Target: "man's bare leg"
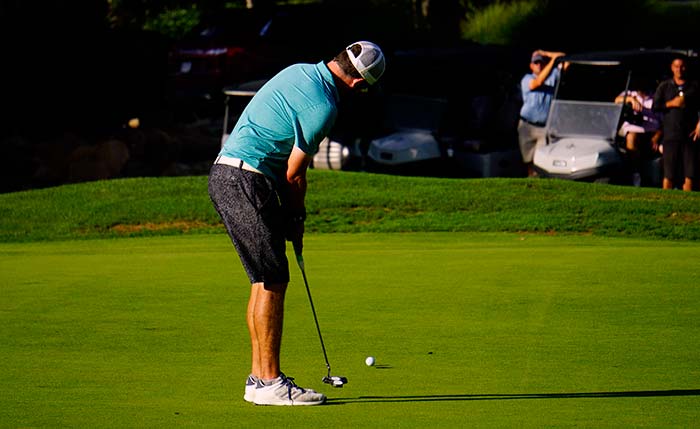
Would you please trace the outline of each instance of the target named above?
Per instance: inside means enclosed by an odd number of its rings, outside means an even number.
[[[687,191],[688,192],[693,190],[693,179],[686,177],[683,186],[683,191]]]
[[[288,284],[264,285],[260,282],[252,285],[248,319],[250,324],[251,340],[253,347],[253,375],[259,378],[253,393],[249,392],[246,385],[248,401],[258,405],[320,405],[326,401],[326,396],[311,389],[306,389],[299,387],[294,383],[292,378],[287,378],[280,373],[280,354],[283,323],[285,292]]]
[[[247,314],[247,321],[251,339],[252,359],[252,368],[251,373],[255,376],[262,379],[272,379],[280,376],[280,355],[284,310],[284,301],[287,284],[268,285],[266,289],[263,283],[256,283],[252,285]]]
[[[257,377],[260,372],[259,347],[257,339],[257,333],[255,329],[254,316],[255,307],[257,295],[256,283],[251,285],[250,296],[246,316],[247,324],[249,331],[251,343],[251,373]]]

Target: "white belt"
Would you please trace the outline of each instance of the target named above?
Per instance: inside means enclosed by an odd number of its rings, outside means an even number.
[[[262,172],[249,164],[238,158],[230,157],[221,155],[216,158],[214,164],[223,164],[231,166],[256,173],[263,174]]]

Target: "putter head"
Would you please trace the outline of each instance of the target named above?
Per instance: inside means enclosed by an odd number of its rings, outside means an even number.
[[[326,376],[321,380],[325,383],[337,388],[342,388],[346,383],[347,385],[348,381],[346,377],[336,376]]]

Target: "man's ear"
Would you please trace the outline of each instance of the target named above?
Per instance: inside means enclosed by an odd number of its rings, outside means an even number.
[[[352,78],[351,83],[349,86],[354,89],[356,85],[364,86],[368,85],[364,79],[360,78]]]
[[[353,90],[357,91],[364,92],[368,91],[370,86],[365,79],[359,78],[352,78],[349,85]]]

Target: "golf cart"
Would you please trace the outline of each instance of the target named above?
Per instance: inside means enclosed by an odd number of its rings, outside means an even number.
[[[631,181],[623,140],[619,132],[620,126],[630,112],[623,104],[615,104],[617,94],[642,88],[653,90],[660,81],[670,76],[670,65],[673,59],[679,55],[689,57],[694,56],[692,51],[662,49],[658,50],[637,50],[583,53],[558,58],[558,63],[566,64],[556,87],[545,130],[546,144],[536,149],[533,162],[535,169],[540,176],[575,180],[625,184]],[[658,186],[661,180],[660,159],[658,155],[645,159],[642,171],[642,183]]]
[[[436,133],[446,109],[447,101],[443,99],[400,94],[389,97],[387,111],[387,120],[390,124],[391,130],[389,134],[371,140],[367,155],[375,170],[390,172],[430,170],[442,168],[443,154]]]
[[[530,53],[521,52],[520,48],[485,46],[465,41],[458,44],[420,46],[394,50],[391,66],[383,83],[386,95],[383,104],[383,126],[370,140],[366,158],[366,168],[371,171],[424,176],[453,177],[519,177],[525,174],[517,142],[517,123],[520,93],[510,89],[515,76],[520,75],[520,56],[528,57]],[[420,84],[415,80],[420,75]]]
[[[385,114],[389,132],[371,139],[368,153],[368,169],[373,171],[424,176],[451,177],[519,177],[525,174],[516,141],[508,135],[507,130],[516,126],[509,127],[507,119],[500,122],[496,112],[504,107],[495,105],[495,97],[488,95],[481,96],[445,97],[393,94],[388,99]],[[495,129],[498,125],[503,131],[499,134]]]

